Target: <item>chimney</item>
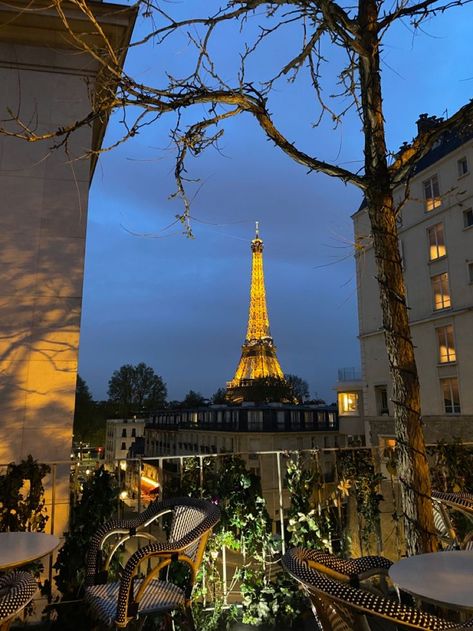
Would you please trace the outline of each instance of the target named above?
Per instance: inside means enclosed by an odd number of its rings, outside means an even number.
[[[435,116],[430,116],[426,113],[420,114],[418,121],[417,122],[418,135],[421,135],[426,132],[430,130],[436,126],[444,120]]]

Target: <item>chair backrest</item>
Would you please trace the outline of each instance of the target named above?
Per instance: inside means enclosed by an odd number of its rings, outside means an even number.
[[[35,579],[29,572],[23,571],[12,571],[0,577],[0,624],[10,619],[22,610],[32,599],[38,589],[38,585]]]
[[[370,628],[368,620],[372,618],[388,621],[407,629],[421,629],[425,631],[433,631],[451,629],[469,628],[466,623],[462,626],[424,612],[413,607],[407,606],[355,586],[348,581],[338,580],[313,567],[313,561],[318,557],[315,551],[298,548],[292,548],[282,558],[283,566],[301,585],[310,599],[320,627],[324,631],[365,631]],[[320,566],[319,558],[315,563]]]
[[[453,547],[466,549],[470,549],[472,545],[473,523],[473,495],[468,493],[446,493],[433,490],[432,495],[434,511],[434,522],[438,533],[441,539],[445,540]],[[466,537],[462,540],[455,527],[454,521],[450,517],[450,511],[461,513],[471,523],[471,529],[470,533],[466,533]]]
[[[168,541],[174,544],[187,537],[189,541],[189,545],[184,552],[192,561],[196,562],[199,551],[205,547],[206,540],[199,546],[199,534],[212,528],[218,520],[220,514],[218,507],[207,501],[195,498],[182,497],[155,501],[149,505],[147,509],[132,519],[124,520],[111,520],[102,525],[90,541],[87,557],[87,567],[85,585],[89,586],[94,584],[101,569],[101,550],[107,538],[114,535],[132,535],[143,530],[160,517],[167,514],[172,514]]]

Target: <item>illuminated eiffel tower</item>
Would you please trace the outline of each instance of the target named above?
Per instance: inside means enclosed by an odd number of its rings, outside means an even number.
[[[286,382],[276,354],[276,348],[270,333],[269,320],[266,302],[263,265],[263,242],[260,237],[258,222],[256,222],[256,234],[251,243],[252,257],[252,270],[249,313],[247,333],[242,349],[241,357],[233,379],[227,383],[227,398],[235,403],[247,400],[252,400],[251,389],[256,379],[269,378],[269,382],[277,379],[276,383]]]

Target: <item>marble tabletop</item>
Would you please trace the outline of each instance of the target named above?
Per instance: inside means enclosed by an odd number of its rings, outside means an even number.
[[[0,569],[14,568],[39,559],[47,555],[56,549],[61,541],[57,536],[43,533],[23,532],[6,532],[0,534]]]
[[[389,571],[389,575],[396,587],[433,603],[457,609],[473,609],[473,550],[456,550],[417,555],[403,559],[392,565]]]

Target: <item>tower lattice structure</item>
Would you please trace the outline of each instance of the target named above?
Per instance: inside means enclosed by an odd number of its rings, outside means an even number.
[[[227,383],[227,396],[234,401],[244,400],[244,388],[252,385],[253,380],[264,378],[271,378],[284,381],[284,374],[279,363],[276,353],[276,348],[271,337],[266,299],[263,263],[263,242],[259,235],[259,229],[258,222],[256,222],[256,234],[251,243],[252,257],[252,269],[249,312],[247,332],[245,341],[242,347],[241,357],[233,379]]]

